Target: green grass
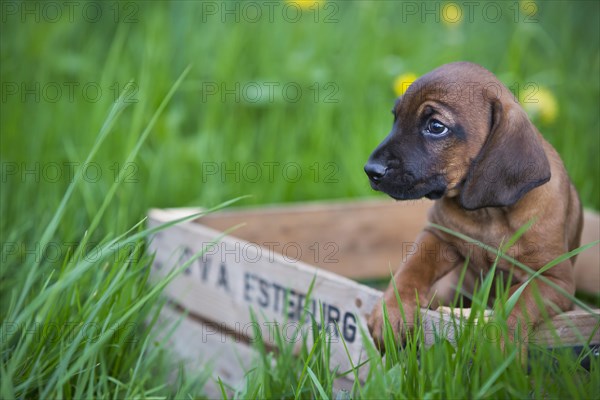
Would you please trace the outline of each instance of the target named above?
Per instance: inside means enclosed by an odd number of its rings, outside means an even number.
[[[152,328],[160,303],[161,283],[147,283],[151,255],[145,251],[143,221],[148,207],[213,206],[243,195],[252,195],[239,203],[258,204],[373,195],[361,169],[367,156],[391,128],[392,82],[398,74],[409,71],[422,74],[443,63],[462,59],[483,64],[514,90],[532,82],[549,88],[558,101],[558,116],[552,124],[533,119],[547,139],[558,149],[586,207],[600,209],[599,129],[600,53],[599,3],[588,1],[539,2],[538,23],[516,23],[512,2],[500,3],[505,17],[491,24],[477,8],[471,24],[466,20],[452,29],[430,17],[423,23],[398,2],[353,1],[325,4],[318,14],[308,10],[293,24],[276,11],[272,23],[266,15],[257,22],[248,21],[250,14],[235,16],[207,15],[207,4],[223,8],[222,2],[113,2],[102,6],[102,15],[89,22],[81,15],[84,3],[76,7],[72,20],[63,6],[59,19],[40,3],[28,4],[33,14],[20,14],[21,2],[2,2],[0,73],[2,94],[0,114],[1,147],[0,233],[2,242],[0,292],[2,397],[76,398],[87,397],[183,397],[200,394],[210,371],[184,371],[180,369]],[[366,344],[372,358],[370,379],[351,395],[365,397],[598,397],[598,362],[586,373],[570,354],[543,354],[526,375],[517,359],[503,356],[496,346],[472,339],[482,332],[475,328],[456,349],[443,342],[423,351],[417,334],[407,348],[384,361]],[[239,397],[333,397],[326,343],[317,341],[318,348],[305,348],[298,358],[281,342],[278,355],[264,353],[237,393]],[[235,88],[238,81],[240,99],[207,94],[206,89]],[[302,96],[295,102],[281,92],[286,85],[302,88]],[[253,102],[256,82],[264,96]],[[268,84],[275,88],[273,100],[268,97]]]

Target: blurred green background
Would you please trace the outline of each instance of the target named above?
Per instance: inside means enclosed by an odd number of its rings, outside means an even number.
[[[179,1],[86,3],[3,3],[1,44],[2,116],[2,227],[19,225],[23,219],[43,224],[63,193],[75,163],[82,163],[116,97],[125,90],[129,104],[92,166],[87,166],[85,189],[80,190],[68,216],[84,228],[119,169],[127,169],[114,211],[114,225],[124,227],[142,217],[148,207],[207,206],[245,193],[254,196],[245,203],[270,203],[373,195],[362,169],[367,156],[391,128],[390,110],[394,100],[394,79],[404,73],[422,74],[446,62],[470,60],[490,69],[517,94],[534,88],[528,99],[545,101],[549,91],[553,118],[532,117],[546,138],[558,149],[587,207],[600,208],[599,171],[599,3],[594,1],[500,2],[451,3],[437,2],[332,1],[303,4],[304,8],[284,2],[244,2]],[[189,64],[193,68],[161,117],[134,164],[122,164],[141,131],[175,80]]]
[[[391,109],[399,86],[444,63],[460,60],[474,61],[493,71],[523,101],[535,124],[560,153],[586,207],[600,209],[600,123],[600,3],[596,1],[477,1],[473,2],[399,1],[217,1],[1,2],[0,68],[1,94],[0,112],[1,220],[0,314],[3,323],[23,322],[10,341],[2,341],[2,397],[66,397],[115,395],[142,393],[164,381],[157,376],[160,364],[163,377],[172,373],[166,363],[154,360],[162,346],[146,348],[150,335],[144,328],[155,299],[146,301],[149,259],[141,239],[135,251],[121,250],[115,260],[86,265],[77,243],[106,243],[144,218],[149,207],[212,206],[241,195],[252,195],[240,203],[244,205],[375,196],[362,169],[370,153],[392,127]],[[105,327],[125,315],[137,328],[137,345],[123,345],[116,337],[105,343],[80,343],[64,338],[49,346],[27,334],[41,322],[93,321]],[[119,95],[129,105],[117,118],[105,142],[89,164],[83,164]],[[165,96],[188,65],[191,70],[157,120],[133,161],[127,160]],[[79,168],[84,173],[54,230],[51,221],[70,182]],[[108,192],[116,180],[119,184],[114,198]],[[49,255],[47,244],[59,245]],[[99,211],[106,198],[107,211]]]

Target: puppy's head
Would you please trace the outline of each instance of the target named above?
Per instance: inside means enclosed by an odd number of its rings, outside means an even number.
[[[412,84],[404,95],[397,99],[393,109],[394,121],[392,131],[374,151],[364,167],[372,187],[400,200],[427,198],[434,199],[457,196],[462,207],[469,210],[485,207],[513,205],[528,191],[550,180],[550,167],[543,148],[541,137],[509,90],[490,72],[475,64],[460,62],[445,65],[425,75]]]

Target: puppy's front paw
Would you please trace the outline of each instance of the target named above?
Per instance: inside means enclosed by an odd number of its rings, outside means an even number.
[[[416,307],[407,304],[403,304],[404,318],[395,298],[392,302],[385,301],[388,315],[390,328],[392,329],[396,343],[404,345],[406,339],[406,335],[408,331],[413,329],[414,325],[414,315]],[[368,328],[376,346],[382,353],[385,352],[384,335],[384,316],[381,302],[374,307],[368,321]]]

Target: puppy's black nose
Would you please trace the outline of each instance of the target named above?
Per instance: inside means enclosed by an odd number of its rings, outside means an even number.
[[[374,162],[368,162],[364,168],[365,173],[368,175],[369,179],[375,183],[378,183],[385,175],[387,171],[387,167],[381,164]]]

